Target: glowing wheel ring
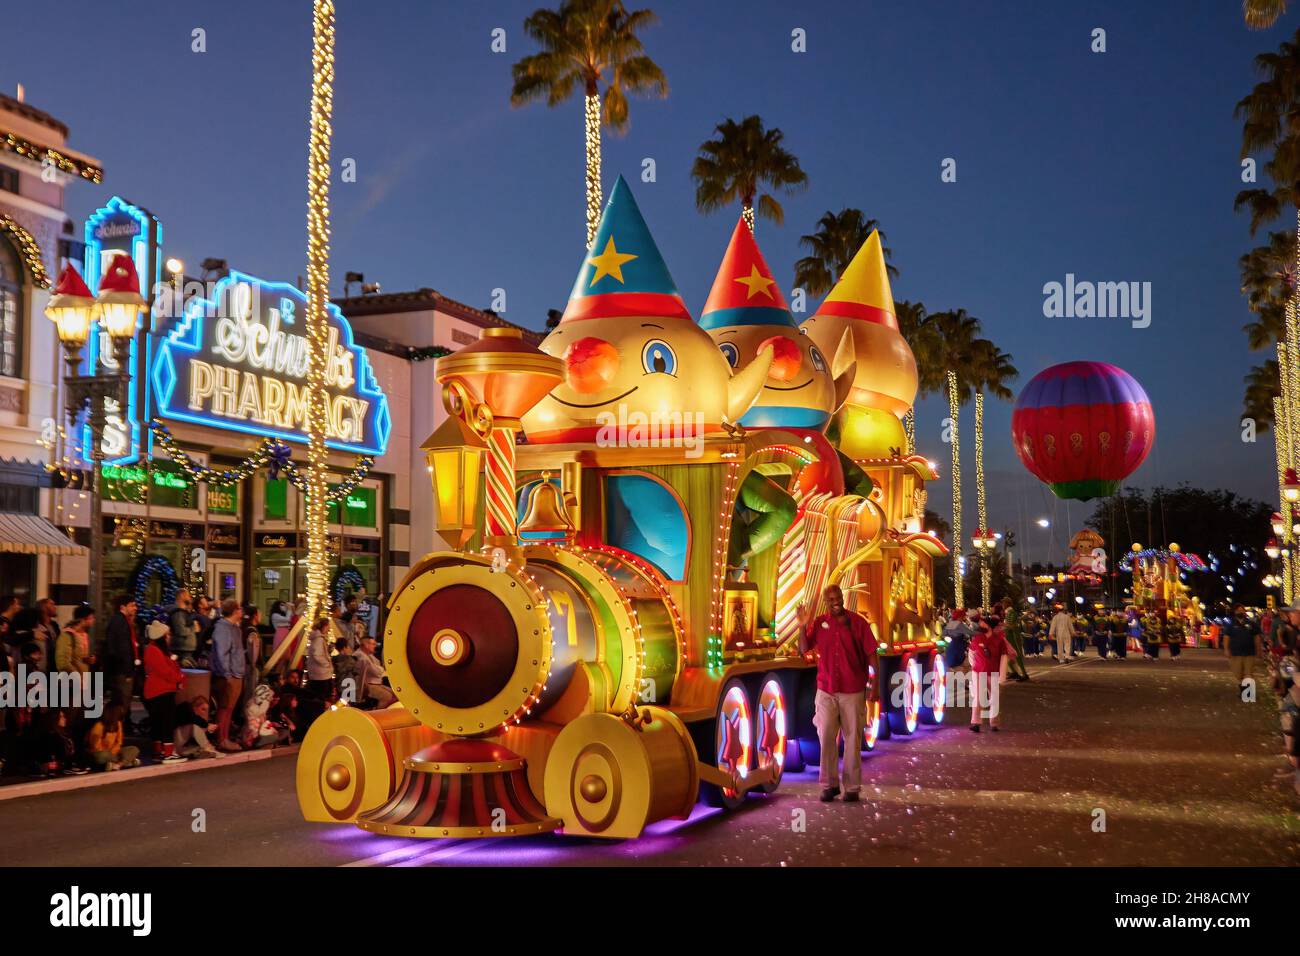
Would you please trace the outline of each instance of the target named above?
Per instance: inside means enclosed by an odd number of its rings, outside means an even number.
[[[715,754],[716,764],[720,770],[744,778],[748,775],[753,760],[752,721],[749,696],[741,682],[734,680],[724,687],[718,710],[715,734]],[[743,798],[743,794],[732,788],[722,788],[721,794],[726,806],[737,806]]]
[[[931,696],[931,703],[928,709],[930,722],[934,724],[941,724],[945,718],[947,698],[947,671],[946,662],[942,653],[937,650],[933,656],[930,669],[931,681],[929,692]]]
[[[880,703],[878,698],[869,698],[866,702],[866,714],[864,722],[863,739],[864,749],[868,751],[874,750],[880,735],[881,711]]]
[[[765,792],[771,793],[777,789],[784,769],[788,742],[787,729],[787,709],[785,695],[779,678],[772,673],[765,677],[761,687],[756,708],[753,739],[758,770],[776,763],[776,777],[772,782],[762,785]],[[770,742],[765,739],[765,730],[771,735],[770,746],[764,746]]]
[[[904,666],[905,672],[903,702],[903,716],[906,729],[908,733],[914,732],[918,724],[920,715],[922,692],[922,675],[919,660],[914,656],[908,656]]]

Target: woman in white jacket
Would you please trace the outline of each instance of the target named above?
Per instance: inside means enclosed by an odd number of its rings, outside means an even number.
[[[333,695],[335,674],[327,635],[330,625],[329,618],[320,617],[310,632],[306,657],[306,665],[309,691],[323,701],[329,701]]]

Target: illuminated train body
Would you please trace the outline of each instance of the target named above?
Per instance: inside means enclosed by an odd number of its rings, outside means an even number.
[[[937,477],[925,459],[909,453],[900,418],[915,392],[915,366],[877,286],[886,279],[877,237],[863,247],[877,292],[856,290],[858,259],[802,331],[780,305],[746,312],[774,283],[747,230],[738,229],[701,326],[690,320],[620,179],[560,326],[536,350],[511,329],[491,329],[474,345],[437,361],[450,418],[425,444],[436,495],[438,530],[453,548],[422,558],[390,598],[381,651],[399,705],[376,713],[340,705],[313,724],[298,759],[298,795],[306,819],[413,837],[473,837],[540,833],[633,838],[656,820],[687,817],[701,798],[731,808],[820,759],[812,715],[816,665],[799,653],[798,604],[819,612],[825,586],[838,583],[850,608],[868,614],[880,643],[879,700],[870,700],[861,747],[944,719],[943,655],[935,636],[932,560],[947,549],[923,528],[926,481]],[[593,410],[635,403],[628,432],[602,433]],[[698,434],[670,415],[666,422],[635,414],[666,407],[700,409]],[[725,300],[734,268],[742,305]]]

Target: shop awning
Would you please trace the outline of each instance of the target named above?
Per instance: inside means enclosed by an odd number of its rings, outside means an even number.
[[[83,555],[87,552],[86,548],[77,544],[48,520],[40,516],[20,513],[0,512],[0,552],[13,552],[30,554]]]

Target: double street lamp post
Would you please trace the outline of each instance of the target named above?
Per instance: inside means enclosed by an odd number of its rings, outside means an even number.
[[[109,402],[123,409],[128,404],[131,379],[129,368],[130,350],[140,315],[147,307],[140,293],[133,261],[122,253],[112,259],[101,281],[99,296],[92,296],[81,277],[71,265],[66,265],[45,312],[56,324],[68,368],[63,378],[69,422],[74,425],[84,410],[91,443],[86,456],[91,466],[90,551],[88,558],[88,601],[93,610],[104,619],[102,566],[104,557],[101,490],[102,446]],[[81,374],[82,353],[96,321],[109,337],[115,362],[115,371],[101,360],[90,374]]]

